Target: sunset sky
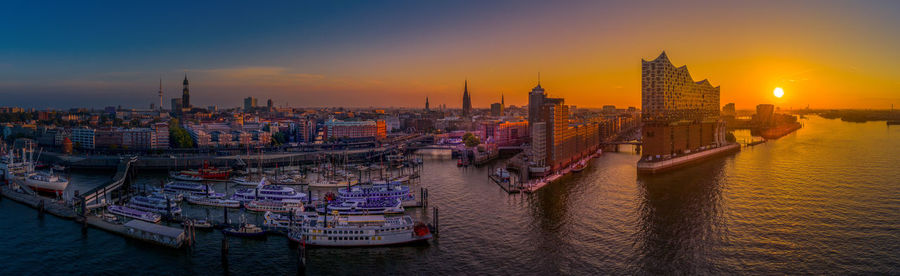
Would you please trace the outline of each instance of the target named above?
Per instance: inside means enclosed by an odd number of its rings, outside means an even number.
[[[312,3],[271,4],[264,2],[154,2],[138,5],[128,1],[86,4],[72,0],[51,5],[34,1],[5,2],[0,17],[0,106],[49,107],[99,107],[114,105],[143,108],[157,102],[158,78],[163,76],[166,108],[170,98],[180,96],[182,79],[186,71],[191,81],[192,102],[197,106],[237,107],[247,95],[274,100],[277,105],[306,106],[422,106],[427,95],[433,105],[461,106],[462,83],[467,79],[475,108],[486,108],[504,92],[507,104],[524,105],[540,71],[542,85],[552,97],[565,97],[567,103],[581,107],[640,106],[640,59],[654,59],[664,49],[676,66],[687,65],[695,80],[707,79],[721,87],[721,105],[734,101],[739,109],[748,109],[759,103],[773,103],[784,108],[889,108],[900,101],[900,1],[730,1],[677,3],[634,1],[535,1],[324,1]],[[785,97],[776,100],[771,91],[783,86]]]

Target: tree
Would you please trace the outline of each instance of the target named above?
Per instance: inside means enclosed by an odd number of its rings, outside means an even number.
[[[285,143],[287,139],[284,133],[280,132],[276,132],[272,137],[272,142],[274,146],[278,146],[283,144]]]
[[[474,147],[480,144],[481,143],[479,138],[473,134],[471,133],[467,133],[463,135],[463,140],[466,146],[469,147]]]
[[[173,148],[193,148],[194,144],[192,139],[189,133],[179,125],[177,119],[173,119],[169,122],[170,144]]]
[[[725,140],[732,143],[736,142],[736,138],[733,133],[729,132],[727,134],[726,132]]]

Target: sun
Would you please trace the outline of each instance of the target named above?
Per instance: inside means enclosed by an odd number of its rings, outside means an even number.
[[[776,87],[773,92],[774,96],[778,98],[782,98],[784,96],[784,92],[782,88],[780,87]]]

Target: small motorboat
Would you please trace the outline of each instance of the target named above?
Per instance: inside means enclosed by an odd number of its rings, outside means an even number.
[[[244,223],[238,227],[229,227],[222,230],[223,234],[232,236],[243,237],[262,237],[266,235],[265,231],[261,228],[253,224],[248,224]]]

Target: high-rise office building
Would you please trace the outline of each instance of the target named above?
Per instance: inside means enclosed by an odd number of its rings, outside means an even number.
[[[257,106],[257,99],[253,97],[248,97],[244,99],[244,108],[245,112],[250,112],[254,110]]]

